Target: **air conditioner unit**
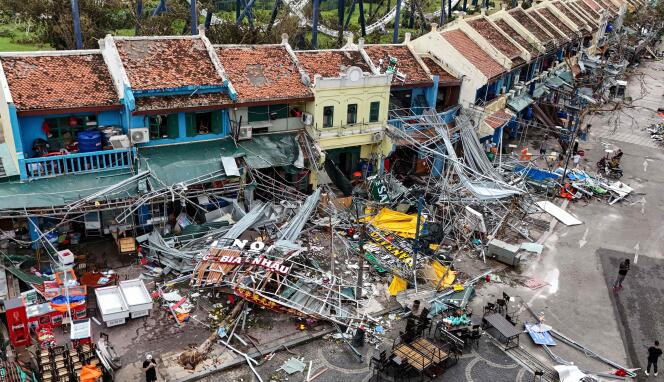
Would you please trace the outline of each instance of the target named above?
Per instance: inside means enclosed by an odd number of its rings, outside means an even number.
[[[252,138],[252,126],[241,126],[239,132],[238,137],[238,141],[244,140],[248,140]]]
[[[129,148],[131,143],[130,142],[129,137],[126,135],[119,135],[115,136],[110,136],[109,141],[113,149],[118,149]]]
[[[149,132],[148,128],[133,128],[135,129],[130,129],[130,136],[131,142],[132,144],[143,143],[149,142]]]
[[[311,113],[303,112],[301,116],[301,120],[304,125],[309,126],[313,125],[313,116]]]

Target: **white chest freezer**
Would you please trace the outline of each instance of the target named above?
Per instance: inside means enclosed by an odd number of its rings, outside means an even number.
[[[127,317],[129,317],[129,308],[118,286],[107,286],[109,287],[98,288],[94,290],[97,298],[97,304],[102,316],[103,321],[105,322],[107,327],[124,324]]]
[[[119,282],[119,287],[128,306],[131,318],[143,317],[149,315],[150,310],[152,309],[153,303],[152,299],[142,279],[134,279],[132,280],[127,280]]]

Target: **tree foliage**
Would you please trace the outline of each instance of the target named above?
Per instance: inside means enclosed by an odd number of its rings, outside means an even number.
[[[56,49],[75,49],[72,12],[70,0],[0,0],[0,8],[15,15],[19,15],[24,19],[29,20],[38,26],[38,37],[40,42],[49,44]],[[104,37],[107,33],[111,33],[117,29],[124,28],[131,24],[131,12],[127,3],[122,0],[78,0],[83,44],[85,48],[98,48],[97,40]]]

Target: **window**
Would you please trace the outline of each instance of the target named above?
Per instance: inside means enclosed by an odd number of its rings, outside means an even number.
[[[187,137],[192,137],[197,135],[210,134],[218,134],[222,132],[222,111],[220,110],[211,112],[191,113],[185,114],[186,132]]]
[[[332,106],[325,106],[323,110],[323,126],[324,128],[328,128],[333,126],[334,114],[334,107]]]
[[[349,104],[347,108],[347,124],[353,124],[357,123],[357,104]]]
[[[93,128],[97,127],[97,120],[96,116],[71,116],[67,117],[53,118],[46,119],[42,127],[43,132],[47,135],[47,140],[50,146],[50,151],[58,151],[62,149],[74,149],[73,143],[77,141],[77,134],[89,128]]]
[[[150,136],[150,140],[169,138],[177,138],[179,135],[178,118],[177,114],[172,114],[170,115],[154,115],[148,117],[148,124]]]
[[[371,102],[370,106],[369,121],[370,122],[378,122],[379,118],[380,108],[380,102],[378,101],[374,101],[376,102]]]
[[[248,122],[256,122],[272,120],[287,118],[289,114],[289,106],[286,104],[275,104],[273,105],[269,105],[249,107],[248,110]]]

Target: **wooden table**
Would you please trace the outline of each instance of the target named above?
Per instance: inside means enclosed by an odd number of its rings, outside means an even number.
[[[409,345],[411,347],[421,354],[430,359],[431,359],[434,364],[439,364],[444,361],[448,358],[448,354],[437,346],[425,338],[419,338]]]
[[[394,350],[394,354],[404,359],[406,362],[419,371],[422,371],[431,365],[432,365],[432,360],[426,357],[414,349],[409,346],[404,344],[399,344]]]

